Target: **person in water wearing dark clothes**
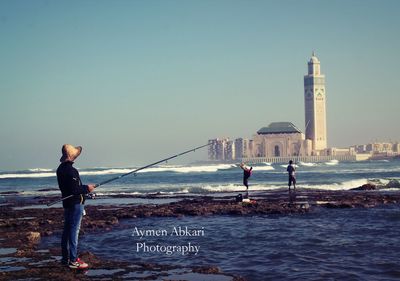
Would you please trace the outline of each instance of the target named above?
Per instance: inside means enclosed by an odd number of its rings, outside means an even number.
[[[88,267],[88,264],[78,258],[77,252],[79,231],[84,210],[85,195],[91,192],[95,189],[95,185],[91,184],[87,185],[82,185],[78,171],[73,166],[74,160],[81,154],[82,148],[81,146],[75,147],[66,143],[62,148],[62,156],[60,160],[61,163],[57,170],[57,178],[59,187],[63,198],[72,195],[70,198],[63,200],[64,216],[64,225],[61,242],[62,256],[62,264],[67,265],[71,268],[76,269],[83,269]]]
[[[288,176],[288,180],[289,192],[292,184],[293,182],[294,192],[296,189],[296,184],[295,169],[292,159],[291,161],[290,159],[289,164],[287,167]]]
[[[252,174],[252,169],[254,168],[250,167],[251,168],[246,167],[244,163],[241,163],[240,166],[243,170],[243,185],[246,186],[246,197],[244,198],[248,198],[248,186],[249,188],[248,181],[249,178]]]

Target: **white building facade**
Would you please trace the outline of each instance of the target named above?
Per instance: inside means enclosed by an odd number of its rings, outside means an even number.
[[[312,147],[311,140],[306,140],[304,135],[296,126],[289,122],[273,122],[267,127],[261,128],[253,138],[254,143],[253,148],[253,157],[281,157],[304,156],[310,155]]]
[[[327,147],[327,137],[326,114],[326,100],[325,81],[325,77],[320,70],[320,62],[314,52],[308,64],[308,74],[304,76],[304,92],[305,114],[305,137],[312,141],[312,145],[313,153],[320,154],[318,151],[325,150]]]

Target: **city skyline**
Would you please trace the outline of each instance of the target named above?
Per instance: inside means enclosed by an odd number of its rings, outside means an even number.
[[[63,143],[82,145],[84,149],[79,161],[80,167],[109,166],[129,166],[145,164],[205,143],[210,139],[220,136],[249,137],[258,129],[272,122],[289,119],[304,132],[303,77],[307,70],[305,62],[314,50],[323,64],[322,72],[326,75],[328,147],[342,147],[379,141],[399,141],[397,104],[400,87],[397,81],[398,74],[400,39],[397,31],[400,21],[397,15],[400,5],[399,1],[333,1],[321,3],[317,1],[189,1],[95,1],[4,1],[0,2],[0,34],[3,39],[0,48],[0,140],[1,170],[57,167]],[[181,160],[189,162],[208,158],[204,150]]]
[[[348,147],[327,147],[327,136],[326,109],[330,107],[326,102],[325,76],[321,70],[321,63],[314,51],[307,63],[307,73],[304,77],[304,100],[305,126],[304,133],[299,129],[289,120],[281,120],[278,122],[272,122],[266,127],[261,128],[250,139],[241,137],[233,139],[221,137],[209,140],[208,155],[208,159],[212,161],[236,161],[254,163],[260,163],[273,162],[284,163],[294,159],[307,162],[323,162],[329,160],[354,161],[360,161],[370,159],[398,156],[400,153],[400,143],[371,143],[367,145],[362,145],[358,144]]]
[[[281,155],[277,156],[272,153],[281,153],[279,149],[268,153],[270,155],[262,154],[258,154],[257,145],[259,145],[259,140],[244,138],[236,138],[223,137],[221,138],[209,139],[208,160],[215,163],[226,162],[242,162],[255,164],[260,163],[285,163],[293,159],[297,161],[308,162],[342,161],[348,161],[381,160],[400,157],[400,142],[375,142],[363,144],[356,144],[352,146],[344,148],[331,147],[324,150],[329,153],[314,155],[307,154],[305,147],[294,144],[294,150],[289,150]],[[258,134],[265,129],[278,126],[292,127],[293,129],[298,130],[291,122],[275,122],[266,127],[261,128],[257,133]],[[304,135],[301,131],[293,132],[299,136]],[[282,135],[281,138],[286,138],[288,135]]]

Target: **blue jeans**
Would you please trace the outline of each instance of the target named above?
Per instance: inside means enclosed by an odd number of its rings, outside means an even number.
[[[76,204],[69,208],[64,208],[64,226],[61,243],[62,253],[62,261],[65,262],[69,261],[74,262],[76,261],[77,257],[78,239],[80,227],[84,209],[84,205],[80,204]]]

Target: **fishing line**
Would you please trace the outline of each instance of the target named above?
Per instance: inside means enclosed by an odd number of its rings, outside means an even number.
[[[136,175],[137,172],[147,168],[151,167],[160,163],[166,162],[171,159],[178,157],[191,152],[194,152],[199,149],[210,145],[212,143],[208,143],[208,144],[197,147],[186,151],[175,155],[147,165],[131,171],[127,173],[114,177],[99,183],[95,185],[95,188],[106,184],[132,174]],[[72,197],[76,195],[73,194],[68,196],[67,196],[52,202],[48,203],[47,206],[49,207],[57,203]]]

